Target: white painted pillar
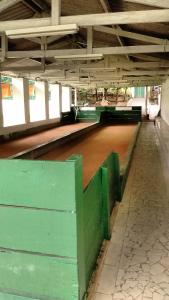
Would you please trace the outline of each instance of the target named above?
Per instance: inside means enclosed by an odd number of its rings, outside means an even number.
[[[2,129],[3,125],[3,117],[2,102],[2,91],[1,78],[1,74],[0,77],[0,129]]]
[[[60,116],[61,118],[62,108],[62,86],[63,85],[59,84],[59,106]]]
[[[77,88],[75,88],[74,98],[75,96],[74,103],[76,107],[77,105]]]
[[[69,87],[69,91],[70,103],[70,108],[72,105],[72,87]]]
[[[145,106],[145,113],[147,117],[148,111],[148,86],[146,86],[146,93]]]
[[[29,80],[27,78],[23,78],[23,89],[24,101],[25,117],[25,121],[26,125],[29,125],[30,123],[30,113],[29,98]]]
[[[45,89],[45,106],[46,116],[46,120],[49,121],[49,85],[47,81],[43,83],[45,84],[45,88],[44,91]]]

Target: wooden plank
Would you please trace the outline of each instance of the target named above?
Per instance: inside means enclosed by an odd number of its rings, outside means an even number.
[[[162,53],[169,52],[169,45],[139,45],[135,46],[113,47],[93,48],[93,53],[92,52],[91,58],[100,59],[101,54],[102,55],[121,55],[126,54],[147,53],[156,53],[154,52]],[[63,58],[63,56],[66,60],[66,57],[70,59],[70,57],[75,58],[76,54],[78,59],[79,58],[84,55],[87,59],[87,49],[64,49],[60,50],[46,50],[45,55],[45,57],[51,57],[56,56],[59,61],[59,57]],[[30,51],[8,51],[6,55],[8,59],[9,58],[20,58],[18,57],[27,58],[39,58],[44,57],[44,52],[41,50],[34,50]],[[56,76],[59,78],[63,78],[64,76],[63,72],[59,72],[61,73]],[[94,54],[100,54],[100,56],[95,56]],[[48,77],[52,76],[51,75],[50,73]],[[0,55],[1,57],[1,52]]]
[[[61,7],[61,0],[52,0],[52,10],[51,8],[52,14],[52,25],[55,25],[60,23]]]
[[[111,236],[110,227],[110,201],[109,197],[110,197],[109,189],[111,185],[110,186],[109,179],[109,172],[108,168],[103,167],[101,168],[102,172],[102,189],[103,207],[103,215],[104,233],[104,238],[108,240],[110,240]]]
[[[78,270],[78,274],[79,294],[79,299],[85,299],[85,298],[87,291],[88,284],[86,280],[86,276],[85,255],[85,249],[84,230],[85,226],[83,213],[84,215],[84,204],[83,189],[82,180],[83,176],[82,171],[82,156],[80,155],[74,155],[69,158],[69,161],[76,161],[75,168],[75,189],[76,205],[76,209],[77,235],[77,252]]]
[[[115,25],[128,24],[149,23],[164,22],[168,22],[169,16],[169,10],[167,9],[158,9],[156,10],[132,11],[111,13],[94,14],[80,15],[61,17],[61,24],[76,24],[79,26],[86,26],[105,25]]]
[[[89,245],[90,249],[92,249],[92,250],[88,256],[86,258],[86,279],[88,283],[91,277],[97,266],[97,259],[98,259],[101,248],[103,241],[103,235],[101,231],[97,230],[94,232],[93,233],[93,241],[95,240],[98,242],[92,242]]]
[[[33,299],[45,299],[74,300],[78,300],[77,265],[72,262],[68,262],[63,259],[59,259],[51,257],[34,255],[30,255],[18,253],[10,252],[0,252],[0,292],[8,294],[19,295],[23,297],[27,297]],[[8,298],[4,300],[16,300]],[[21,300],[18,297],[17,300]]]
[[[0,299],[3,300],[28,300],[31,298],[24,297],[17,295],[8,294],[4,293],[0,293]],[[33,298],[30,300],[39,300],[34,298]]]
[[[169,9],[159,9],[155,10],[134,11],[122,12],[111,13],[91,14],[84,15],[64,16],[60,17],[60,25],[71,24],[76,24],[79,26],[84,26],[107,25],[134,24],[143,23],[164,22],[168,22],[169,14]],[[30,19],[24,19],[26,20],[3,21],[0,22],[1,31],[11,30],[15,29],[30,28]],[[35,18],[31,20],[31,26],[36,27],[47,26],[51,26],[51,18]]]
[[[54,255],[67,258],[73,258],[76,263],[77,253],[77,245],[76,222],[76,213],[68,213],[53,211],[36,210],[28,209],[23,209],[11,207],[0,207],[0,218],[1,222],[0,233],[0,248],[6,248],[14,250],[25,251],[44,254],[50,255]]]
[[[107,167],[109,172],[109,183],[110,203],[110,207],[112,208],[114,205],[116,201],[120,201],[121,199],[121,191],[120,176],[120,172],[119,155],[116,153],[112,153],[106,160],[104,163],[104,167]],[[117,116],[118,116],[125,121],[127,121],[127,117],[130,116],[131,116],[131,119],[134,119],[134,116],[132,116],[135,112],[133,111],[129,111],[127,112],[111,110],[112,109],[108,108],[108,111],[110,111],[112,115],[112,121],[114,118],[115,124],[117,121]],[[140,112],[136,114],[136,121],[137,123],[140,119],[141,112],[139,111]]]
[[[0,188],[1,192],[0,197],[0,204],[6,205],[10,205],[30,207],[53,209],[61,210],[74,211],[76,210],[75,195],[75,162],[63,162],[41,161],[12,160],[11,160],[0,160]]]
[[[91,54],[92,53],[93,45],[93,30],[92,26],[90,27],[88,27],[87,30],[87,53]]]
[[[147,43],[158,44],[163,45],[168,43],[168,40],[165,40],[163,39],[150,36],[136,33],[128,31],[123,30],[120,28],[112,28],[104,26],[94,26],[94,30],[97,31],[104,33],[110,34],[113,35],[118,35],[124,37],[131,38],[129,39],[134,39],[147,42]]]
[[[103,217],[102,219],[103,214],[102,209],[103,205],[102,198],[102,189],[101,174],[101,170],[99,170],[90,182],[86,189],[84,193],[84,213],[85,235],[85,253],[86,275],[86,281],[88,282],[93,271],[95,266],[96,262],[104,236],[103,231]]]

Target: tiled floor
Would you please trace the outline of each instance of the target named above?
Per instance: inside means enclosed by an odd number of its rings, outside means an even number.
[[[133,159],[123,200],[119,207],[109,247],[103,263],[102,269],[98,280],[96,292],[94,300],[118,300],[122,299],[129,300],[169,300],[169,191],[168,193],[169,180],[168,176],[169,171],[164,153],[167,148],[161,147],[155,127],[153,123],[143,123],[138,140]],[[161,126],[163,136],[167,136],[167,129],[169,134],[169,128],[165,126]]]

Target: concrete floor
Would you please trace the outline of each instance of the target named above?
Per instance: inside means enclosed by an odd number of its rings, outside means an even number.
[[[107,252],[104,258],[101,271],[96,286],[96,292],[92,299],[97,300],[118,300],[122,299],[129,300],[165,300],[169,299],[169,193],[168,189],[169,183],[169,167],[167,159],[169,140],[165,139],[169,134],[169,127],[162,125],[158,135],[153,123],[143,123],[138,140],[133,159],[122,203],[120,204],[113,229],[112,236]],[[164,138],[167,145],[161,144]]]

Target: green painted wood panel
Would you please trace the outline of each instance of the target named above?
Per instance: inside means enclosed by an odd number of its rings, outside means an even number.
[[[0,299],[3,300],[29,300],[31,299],[27,297],[23,297],[21,296],[15,295],[4,293],[0,293]],[[32,298],[31,300],[40,300],[38,299]]]
[[[81,121],[87,121],[91,120],[92,121],[96,120],[95,121],[107,124],[110,123],[121,123],[140,122],[141,120],[141,107],[132,107],[132,110],[128,111],[124,109],[125,110],[119,110],[121,111],[116,110],[116,107],[107,106],[105,107],[96,107],[95,111],[88,110],[82,111],[84,110],[79,110],[77,115],[77,119]],[[145,96],[141,94],[143,93],[144,95],[144,88],[141,90],[139,90],[139,96],[137,97],[143,97]]]
[[[116,201],[120,201],[121,199],[121,193],[120,174],[120,170],[119,157],[117,153],[112,153],[105,161],[103,165],[105,167],[108,169],[109,179],[109,192],[110,206],[111,211]]]
[[[18,250],[36,252],[56,255],[77,258],[77,241],[76,218],[76,213],[69,213],[54,211],[35,210],[11,207],[0,207],[0,247],[4,248],[8,248]]]
[[[23,253],[5,252],[7,253],[0,252],[0,291],[3,293],[8,293],[24,297],[29,297],[34,299],[51,300],[73,300],[78,299],[78,288],[77,269],[77,265],[72,263],[74,261],[67,261],[51,257],[34,255],[22,254]],[[16,300],[20,300],[18,297]]]
[[[77,231],[77,251],[78,269],[78,273],[79,293],[79,299],[86,299],[87,287],[86,277],[85,252],[84,227],[85,229],[84,216],[84,205],[83,188],[83,184],[82,163],[82,156],[80,155],[75,155],[71,157],[70,156],[69,161],[74,160],[72,161],[76,161],[75,166],[75,187],[76,203]]]
[[[110,190],[109,177],[109,172],[108,168],[104,167],[101,167],[102,173],[102,189],[103,207],[103,215],[104,233],[104,237],[105,239],[110,240],[111,236],[110,223],[110,195],[109,188]]]
[[[85,269],[81,267],[84,262],[84,256],[82,255],[83,243],[79,244],[80,238],[77,242],[77,233],[84,231],[81,223],[81,229],[76,213],[79,209],[78,203],[80,200],[80,208],[83,200],[82,177],[82,167],[81,158],[75,157],[65,162],[50,162],[26,161],[0,160],[0,170],[1,168],[0,181],[0,215],[1,224],[0,231],[0,292],[8,298],[4,300],[26,300],[22,297],[27,297],[32,299],[53,300],[82,300],[86,292]],[[11,294],[22,298],[9,298],[7,294]],[[80,278],[82,274],[84,281]],[[10,185],[10,189],[6,188]]]
[[[74,177],[75,167],[74,169],[75,162],[71,161],[70,162],[38,161],[14,160],[0,160],[0,204],[31,207],[44,208],[62,210],[67,210],[74,211],[76,206],[75,199],[75,175]]]
[[[93,273],[97,266],[97,261],[101,248],[104,239],[103,236],[103,232],[101,230],[97,230],[93,238],[93,243],[90,244],[91,252],[89,253],[91,254],[86,257],[86,281],[88,285]]]
[[[86,275],[86,282],[88,283],[92,272],[94,269],[98,255],[100,250],[100,246],[102,242],[104,237],[103,230],[103,216],[102,187],[102,183],[101,168],[99,170],[90,182],[85,191],[84,192],[84,225],[85,223],[84,231],[85,237],[84,235],[85,243],[85,253]]]

